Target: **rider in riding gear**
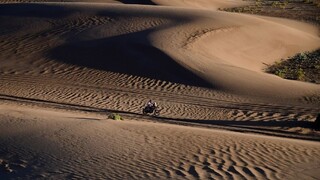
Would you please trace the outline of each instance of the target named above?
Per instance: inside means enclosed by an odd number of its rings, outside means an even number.
[[[143,109],[143,114],[147,114],[150,113],[154,115],[155,116],[159,116],[160,114],[160,109],[159,111],[158,106],[156,102],[154,102],[150,99],[146,104],[146,105]]]
[[[157,103],[152,101],[151,99],[147,102],[146,107],[147,107],[151,109],[152,110],[156,108],[157,108]]]
[[[146,106],[150,108],[153,107],[153,103],[154,104],[151,99],[147,102],[147,105]]]

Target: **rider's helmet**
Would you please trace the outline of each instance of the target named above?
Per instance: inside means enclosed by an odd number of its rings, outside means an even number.
[[[153,103],[151,99],[147,102],[147,106],[149,107],[152,107],[153,105]]]

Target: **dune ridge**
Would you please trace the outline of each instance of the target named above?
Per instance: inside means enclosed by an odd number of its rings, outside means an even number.
[[[16,97],[24,97],[61,103],[71,103],[109,109],[140,113],[142,105],[150,98],[157,100],[163,108],[163,116],[169,118],[183,118],[199,120],[225,120],[250,122],[255,121],[284,121],[313,122],[319,109],[319,85],[284,80],[262,72],[263,63],[267,62],[271,63],[274,59],[269,57],[281,57],[295,51],[317,47],[319,39],[315,34],[314,27],[303,23],[288,21],[288,25],[265,19],[260,17],[184,8],[177,10],[173,7],[151,6],[129,5],[70,3],[36,3],[34,4],[5,4],[0,6],[0,16],[9,20],[1,22],[6,31],[1,33],[1,94]],[[288,38],[282,40],[272,36],[276,33],[288,34]],[[275,127],[301,133],[299,127]],[[267,51],[279,43],[284,48],[275,48],[273,54]],[[247,41],[231,41],[243,36],[248,37]],[[255,41],[261,36],[259,48],[254,46]],[[302,132],[314,134],[310,129]],[[294,46],[284,45],[295,42]],[[259,58],[264,54],[268,56],[264,58]],[[295,30],[299,24],[304,25]],[[32,8],[32,14],[27,8]],[[271,33],[266,37],[261,35]],[[234,53],[229,48],[235,49]],[[10,10],[16,7],[16,11]],[[260,32],[260,35],[252,32]],[[242,54],[248,51],[248,55]],[[307,31],[303,32],[304,27]]]
[[[299,52],[320,48],[317,26],[290,20],[216,11],[220,8],[244,5],[242,1],[231,0],[171,1],[164,0],[136,1],[115,1],[109,0],[20,3],[25,1],[3,1],[0,6],[0,177],[11,179],[89,179],[244,179],[319,179],[319,131],[315,131],[312,126],[320,109],[320,85],[287,80],[262,72],[265,65]],[[161,109],[161,117],[143,116],[141,110],[149,99],[156,100]],[[110,113],[120,113],[124,121],[114,121],[107,118]],[[212,128],[217,128],[239,132],[216,130]],[[293,138],[307,139],[315,141],[297,140]],[[291,139],[270,136],[292,137]]]
[[[152,1],[159,5],[163,5],[179,7],[196,8],[205,9],[216,10],[220,8],[228,8],[240,6],[244,6],[245,5],[249,3],[243,1],[237,0],[224,0],[226,1],[219,0],[215,0],[211,1],[203,0],[196,1],[188,0],[178,0],[174,1],[164,0],[154,0]]]
[[[278,98],[286,96],[292,98],[306,94],[319,92],[319,87],[309,84],[284,80],[261,72],[264,65],[297,52],[318,48],[320,41],[314,30],[310,32],[306,32],[256,17],[218,12],[180,9],[181,14],[176,13],[172,8],[164,7],[145,6],[139,15],[145,18],[130,19],[126,16],[134,17],[136,11],[140,11],[140,5],[82,5],[49,3],[51,4],[14,5],[2,6],[2,13],[6,15],[6,8],[11,9],[11,6],[29,6],[38,10],[40,14],[44,13],[51,16],[46,8],[58,10],[62,10],[71,14],[78,9],[83,15],[74,14],[75,18],[90,15],[91,13],[107,18],[107,22],[96,23],[92,27],[85,25],[85,30],[75,24],[70,26],[78,29],[75,37],[73,32],[61,36],[53,42],[66,41],[62,45],[52,45],[49,51],[45,50],[40,53],[50,59],[83,66],[89,66],[85,61],[89,61],[90,65],[104,70],[130,74],[177,82],[183,84],[187,82],[199,82],[200,78],[211,86],[218,89],[246,95],[265,96]],[[163,60],[169,58],[169,62],[173,62],[195,75],[199,79],[189,78],[183,79],[186,73],[170,73],[166,74],[161,69],[169,65]],[[127,24],[127,29],[122,29],[117,24]],[[18,16],[24,14],[23,10],[15,12]],[[111,60],[106,62],[103,58],[109,55]],[[301,23],[308,31],[312,27]],[[155,71],[160,72],[158,77],[153,77]],[[112,18],[119,18],[121,19],[109,22]],[[60,47],[68,52],[56,50]],[[90,60],[90,57],[94,57],[96,62]],[[293,89],[289,92],[285,92],[285,89]],[[271,92],[278,88],[277,93]],[[122,13],[119,17],[115,13]],[[178,30],[181,34],[174,33]],[[257,41],[260,46],[255,46]],[[171,68],[166,68],[169,73]],[[132,48],[133,52],[127,51]],[[203,82],[198,85],[207,84]],[[139,28],[134,32],[135,27]],[[157,60],[158,55],[162,56]],[[109,28],[104,30],[104,26]],[[149,64],[150,59],[154,59]],[[33,46],[32,49],[38,50]],[[133,70],[140,72],[131,72]],[[48,34],[52,34],[49,30]],[[11,39],[7,41],[13,42]],[[47,56],[48,52],[51,56]]]

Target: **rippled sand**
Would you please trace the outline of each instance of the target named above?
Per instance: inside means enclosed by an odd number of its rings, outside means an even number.
[[[247,134],[254,133],[319,141],[319,133],[311,128],[319,109],[320,85],[282,79],[263,72],[266,65],[296,53],[320,48],[320,41],[317,28],[308,24],[290,20],[216,11],[217,8],[243,5],[243,1],[177,1],[155,0],[143,2],[153,6],[123,4],[119,1],[65,2],[12,3],[1,0],[0,10],[0,165],[3,170],[0,175],[6,178],[85,178],[184,179],[206,178],[265,179],[316,179],[320,176],[314,170],[319,167],[319,143]],[[141,109],[148,99],[156,100],[161,108],[161,115],[157,118],[141,115]],[[126,120],[117,122],[106,119],[111,112],[120,113]],[[211,129],[213,128],[245,132],[239,133]],[[179,125],[165,124],[159,122],[173,123]]]

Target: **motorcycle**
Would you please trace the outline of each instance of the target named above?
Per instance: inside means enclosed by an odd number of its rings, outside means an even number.
[[[149,106],[147,106],[142,109],[142,113],[145,115],[149,115],[148,114],[155,116],[159,116],[160,115],[160,111],[162,111],[158,108],[160,107],[151,106],[151,107]]]

